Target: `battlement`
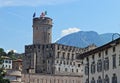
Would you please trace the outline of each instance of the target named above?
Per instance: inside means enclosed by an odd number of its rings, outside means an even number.
[[[35,25],[39,25],[37,24],[42,25],[48,25],[52,26],[52,19],[48,17],[35,17],[37,18],[33,18],[33,27]]]

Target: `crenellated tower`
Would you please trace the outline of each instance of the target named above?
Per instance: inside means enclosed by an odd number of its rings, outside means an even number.
[[[33,18],[33,44],[50,44],[52,39],[52,19],[48,17],[40,16],[42,17],[39,17]]]

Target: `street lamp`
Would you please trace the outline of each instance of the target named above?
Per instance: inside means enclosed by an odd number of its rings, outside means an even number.
[[[114,33],[112,36],[112,42],[114,40],[114,36],[117,35],[120,37],[120,34],[118,33]]]

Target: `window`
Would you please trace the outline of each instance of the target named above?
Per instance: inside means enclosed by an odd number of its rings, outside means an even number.
[[[85,66],[85,75],[88,75],[89,71],[89,67],[88,62]]]
[[[85,83],[89,83],[89,80],[87,78]]]
[[[5,60],[5,63],[8,63],[8,60]]]
[[[117,77],[115,73],[114,72],[112,79],[112,83],[117,83]]]
[[[100,72],[102,71],[102,63],[101,58],[99,61],[98,59],[97,66],[97,71]]]
[[[73,62],[74,67],[75,66],[75,62]]]
[[[58,71],[60,71],[60,67],[59,66]]]
[[[74,58],[74,54],[72,54],[72,61]]]
[[[97,82],[98,83],[102,83],[102,80],[100,76],[99,75]]]
[[[94,55],[92,55],[92,59],[94,60]]]
[[[57,63],[59,63],[58,59],[56,62]]]
[[[65,66],[65,61],[63,63]]]
[[[65,68],[66,73],[67,72],[67,68]]]
[[[57,58],[61,57],[60,56],[60,52],[58,52]]]
[[[99,58],[101,57],[101,53],[98,54]]]
[[[104,70],[109,70],[109,58],[107,56],[104,61]]]
[[[92,77],[91,83],[95,83],[94,77],[93,79]]]
[[[43,60],[43,65],[45,62],[45,60]]]
[[[67,66],[69,64],[68,60],[67,62]]]
[[[120,65],[120,54],[119,56],[119,67]]]
[[[67,58],[68,59],[70,59],[70,53],[68,53]]]
[[[115,52],[116,48],[114,46],[113,48],[113,52]]]
[[[104,83],[109,83],[109,79],[108,75],[106,75],[104,81]]]
[[[9,67],[10,68],[11,68],[10,64]]]
[[[93,61],[91,65],[91,73],[94,74],[95,72],[95,62]]]
[[[78,72],[78,69],[76,69],[76,72]]]
[[[78,67],[80,67],[80,64],[78,64]]]
[[[11,63],[11,60],[8,62]]]
[[[49,65],[49,61],[48,59],[48,63]]]
[[[88,56],[86,59],[87,63],[89,60]]]
[[[72,62],[70,62],[70,65],[72,65]]]
[[[60,64],[62,64],[62,60],[61,59]]]
[[[61,58],[65,59],[65,53],[63,51],[63,57]]]
[[[72,72],[74,72],[74,69],[72,69]]]
[[[105,55],[108,55],[108,50],[105,50]]]
[[[113,69],[116,68],[116,54],[112,56],[113,60]]]

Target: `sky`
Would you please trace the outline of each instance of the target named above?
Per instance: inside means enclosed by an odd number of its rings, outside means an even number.
[[[36,17],[39,17],[41,13],[42,12],[47,11],[47,17],[49,17],[53,19],[52,38],[52,42],[54,42],[64,36],[71,33],[79,31],[95,31],[99,33],[99,34],[108,33],[120,33],[120,0],[0,0],[0,48],[4,48],[6,50],[15,50],[19,53],[23,53],[24,51],[24,46],[27,45],[32,44],[32,25],[33,13],[36,12]]]

